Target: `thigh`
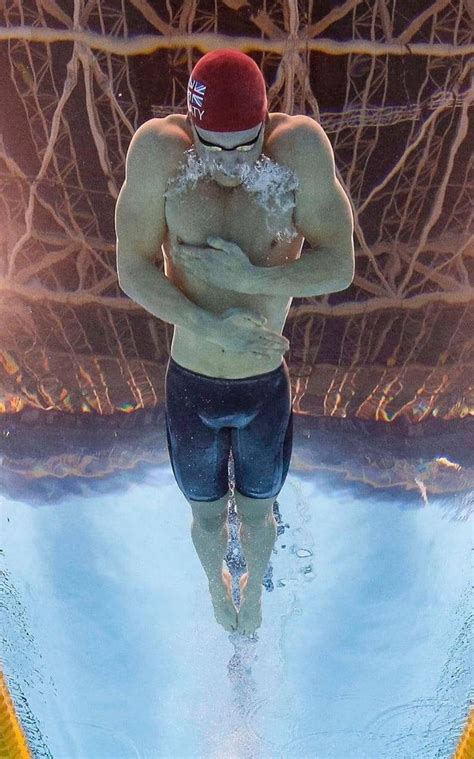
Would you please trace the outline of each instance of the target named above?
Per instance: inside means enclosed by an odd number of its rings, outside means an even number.
[[[228,491],[228,461],[230,453],[231,437],[229,428],[215,429],[205,424],[200,415],[200,406],[205,395],[202,391],[202,384],[198,378],[190,377],[178,371],[173,371],[168,367],[165,383],[166,400],[165,405],[165,416],[168,450],[174,475],[179,487],[188,500],[201,501],[214,501],[223,497]]]
[[[293,427],[293,417],[290,380],[286,364],[284,364],[279,375],[273,377],[259,388],[254,390],[264,401],[259,407],[258,412],[249,424],[242,428],[232,430],[232,448],[234,460],[236,490],[250,498],[265,498],[276,497],[283,486],[287,475],[292,451]]]

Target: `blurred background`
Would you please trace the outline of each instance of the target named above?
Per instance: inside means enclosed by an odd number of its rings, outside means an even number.
[[[35,757],[205,756],[418,757],[452,757],[465,725],[472,682],[468,639],[469,524],[474,498],[472,147],[472,3],[443,0],[345,0],[330,2],[215,0],[3,0],[0,5],[0,477],[4,699],[12,698]],[[94,615],[125,592],[137,662],[127,664],[128,683],[153,703],[145,663],[151,661],[152,636],[138,635],[136,595],[123,589],[131,567],[105,571],[103,553],[135,540],[133,567],[141,566],[155,592],[165,562],[174,584],[173,602],[163,582],[153,615],[164,605],[186,641],[182,612],[201,570],[190,545],[187,506],[171,475],[164,423],[164,378],[173,329],[132,302],[118,287],[115,259],[114,207],[124,176],[125,155],[134,130],[147,119],[185,112],[187,77],[200,55],[212,49],[231,46],[253,55],[268,83],[269,110],[308,115],[321,123],[333,146],[338,178],[351,200],[355,222],[356,276],[349,290],[319,297],[294,299],[284,331],[292,346],[286,356],[292,383],[295,432],[288,486],[277,503],[280,545],[291,529],[302,530],[293,540],[293,563],[280,565],[281,577],[294,575],[297,601],[308,614],[319,591],[307,584],[316,570],[312,560],[302,568],[298,551],[308,550],[329,573],[333,556],[314,546],[332,525],[324,550],[336,539],[348,541],[341,562],[356,545],[349,515],[380,525],[372,545],[383,545],[395,526],[396,560],[381,553],[363,568],[367,577],[405,562],[422,548],[407,526],[413,518],[442,565],[428,563],[415,576],[446,578],[445,596],[423,593],[405,607],[399,595],[393,596],[393,632],[407,609],[424,609],[430,619],[422,652],[406,647],[433,682],[405,699],[402,722],[400,709],[372,692],[381,673],[368,674],[358,698],[379,706],[378,722],[369,709],[355,718],[352,687],[337,695],[310,685],[315,700],[302,722],[292,705],[285,718],[292,729],[270,747],[271,723],[256,729],[257,709],[243,708],[253,737],[248,746],[241,736],[224,754],[224,738],[216,727],[199,743],[195,725],[208,724],[209,714],[189,718],[189,733],[172,732],[171,702],[184,709],[180,686],[160,702],[162,745],[146,732],[154,717],[131,717],[122,742],[106,744],[107,723],[115,736],[132,706],[117,699],[117,684],[103,671],[99,679],[79,683],[76,642],[80,625],[64,628],[72,612],[58,591],[59,578],[69,577],[67,595],[84,614],[84,596],[113,575],[114,588],[103,585],[94,600]],[[344,713],[323,739],[308,727],[324,701],[330,715]],[[453,689],[429,690],[452,656],[457,657]],[[297,703],[301,693],[292,666],[282,653],[281,669]],[[197,564],[185,588],[176,543]],[[91,693],[102,693],[95,728],[86,706]],[[91,652],[108,615],[83,635]],[[82,575],[82,552],[93,553],[94,576]],[[203,634],[223,646],[210,614]],[[144,549],[151,523],[163,542]],[[394,707],[391,724],[398,744],[379,717]],[[393,634],[381,626],[388,662]],[[329,635],[323,650],[330,644],[340,656],[342,642]],[[329,683],[344,680],[339,659]],[[361,597],[355,594],[351,619],[359,618]],[[66,709],[65,691],[74,692],[78,701]],[[441,646],[429,647],[437,624]],[[292,630],[304,657],[301,628]],[[209,611],[203,594],[199,625]],[[238,649],[239,673],[248,672]],[[389,593],[379,576],[381,600]],[[267,591],[279,585],[267,576]],[[449,554],[451,571],[441,571]],[[329,504],[338,502],[337,521]]]

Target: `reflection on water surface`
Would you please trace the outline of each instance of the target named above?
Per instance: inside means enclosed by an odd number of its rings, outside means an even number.
[[[269,2],[256,15],[245,2],[144,3],[58,2],[1,3],[0,85],[3,104],[0,147],[0,665],[0,751],[6,728],[20,740],[19,721],[35,757],[94,759],[185,757],[368,759],[461,759],[474,751],[466,726],[472,680],[470,562],[473,497],[472,286],[471,189],[467,107],[473,98],[466,49],[472,42],[472,21],[464,3],[439,3],[425,9],[421,27],[417,5],[375,3],[335,4]],[[113,217],[131,136],[147,118],[185,112],[186,83],[201,35],[210,32],[258,42],[264,32],[266,49],[252,51],[272,89],[271,111],[307,114],[322,124],[334,150],[337,174],[352,202],[355,224],[356,277],[347,291],[293,301],[285,327],[295,422],[293,454],[288,478],[275,504],[276,539],[262,582],[262,623],[253,637],[227,633],[216,622],[205,576],[190,536],[191,512],[171,473],[164,426],[164,376],[174,329],[125,297],[117,282]],[[239,538],[239,520],[231,498],[226,561],[236,605],[246,564]],[[322,32],[344,55],[312,50]],[[309,40],[305,50],[281,47],[281,40]],[[143,46],[142,33],[168,46],[153,50]],[[366,47],[363,55],[346,46],[355,40]],[[404,39],[407,50],[393,50],[396,38]],[[374,56],[372,39],[388,53]]]

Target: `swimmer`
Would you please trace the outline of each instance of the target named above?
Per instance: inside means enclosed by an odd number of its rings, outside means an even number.
[[[334,153],[322,126],[307,116],[268,112],[265,80],[253,58],[231,49],[219,49],[200,57],[190,76],[187,91],[187,113],[148,120],[134,134],[126,158],[126,177],[116,205],[117,265],[120,288],[132,299],[158,318],[175,326],[165,381],[165,413],[168,448],[175,480],[192,508],[192,539],[207,577],[216,619],[226,630],[251,634],[260,626],[262,582],[277,534],[272,506],[284,483],[291,458],[293,419],[289,373],[284,357],[290,343],[282,333],[293,297],[310,297],[343,290],[350,286],[354,273],[353,220],[349,199],[335,176]],[[241,525],[240,538],[248,570],[242,579],[239,612],[232,602],[230,573],[222,567],[228,539],[227,510],[229,497],[228,460],[232,449],[235,469],[235,500]],[[162,254],[163,272],[155,265]],[[311,248],[301,254],[305,238]]]

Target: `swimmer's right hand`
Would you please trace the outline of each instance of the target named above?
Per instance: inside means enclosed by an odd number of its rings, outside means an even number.
[[[289,341],[284,336],[265,327],[268,320],[264,315],[240,308],[234,307],[223,312],[220,317],[220,323],[212,340],[228,350],[236,352],[251,353],[264,357],[276,357],[281,356],[289,350]]]

